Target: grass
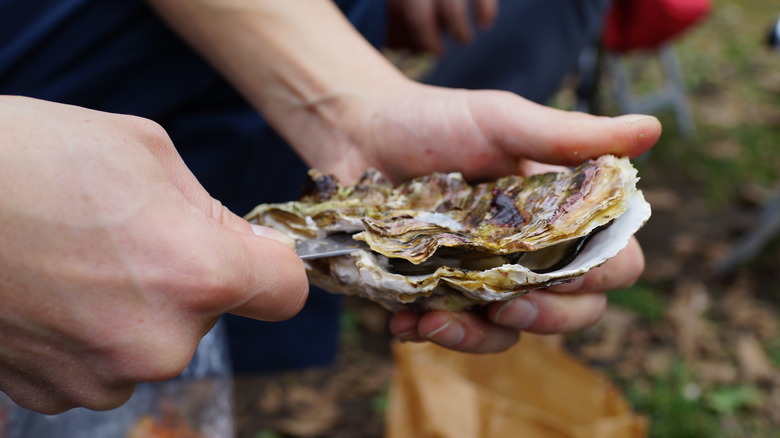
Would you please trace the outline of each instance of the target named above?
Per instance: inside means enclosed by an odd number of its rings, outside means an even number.
[[[666,300],[657,291],[657,287],[646,283],[638,283],[632,287],[624,290],[612,292],[608,295],[609,303],[614,306],[623,308],[634,312],[646,322],[655,322],[663,319],[666,312]]]
[[[717,413],[702,408],[701,394],[691,370],[683,362],[676,362],[671,368],[668,374],[662,375],[648,381],[624,381],[623,385],[626,390],[626,394],[637,411],[650,414],[651,418],[650,438],[719,438],[718,428]]]
[[[719,385],[707,388],[701,386],[696,375],[683,360],[677,360],[672,365],[669,372],[648,379],[638,378],[618,380],[636,411],[650,416],[651,420],[648,438],[698,438],[771,437],[780,436],[780,432],[775,432],[762,421],[754,421],[744,416],[762,405],[764,396],[755,386],[747,384]],[[722,427],[726,418],[731,427]]]

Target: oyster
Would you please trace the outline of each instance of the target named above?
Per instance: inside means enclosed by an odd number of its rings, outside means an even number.
[[[607,155],[586,162],[570,172],[540,174],[528,177],[513,176],[471,186],[457,173],[436,173],[409,181],[395,187],[377,170],[369,170],[355,185],[342,185],[334,177],[312,170],[304,195],[298,202],[258,205],[247,217],[251,222],[275,228],[298,240],[348,233],[356,240],[364,241],[368,247],[346,255],[304,262],[311,283],[332,292],[358,295],[376,301],[392,311],[404,308],[457,310],[492,301],[510,299],[528,291],[572,280],[616,255],[650,216],[650,207],[636,187],[637,173],[628,159]]]

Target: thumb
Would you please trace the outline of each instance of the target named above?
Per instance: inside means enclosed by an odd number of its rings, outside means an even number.
[[[187,290],[185,295],[177,294],[182,308],[200,315],[203,321],[210,321],[221,314],[229,313],[266,321],[277,321],[290,318],[299,312],[306,300],[308,293],[308,282],[303,263],[291,246],[287,237],[270,229],[257,227],[258,234],[252,232],[253,228],[247,223],[247,231],[238,230],[200,214],[191,214],[195,211],[191,206],[182,210],[162,230],[168,230],[162,238],[174,242],[166,252],[158,251],[159,257],[164,257],[167,271],[173,273],[166,276],[166,280],[181,290]],[[161,239],[158,234],[148,239]]]
[[[222,254],[230,266],[226,271],[229,275],[238,280],[233,289],[234,295],[229,308],[225,312],[266,321],[276,321],[288,319],[300,311],[308,295],[308,282],[302,261],[295,252],[295,241],[285,234],[272,228],[252,224],[231,212],[218,201],[206,195],[206,197],[192,198],[188,201],[201,203],[197,207],[204,211],[220,230],[224,250]]]
[[[186,165],[163,129],[157,129],[149,137],[147,147],[162,166],[169,180],[188,204],[206,215],[186,216],[177,221],[177,229],[197,240],[201,248],[208,248],[209,267],[207,271],[220,278],[212,285],[209,279],[201,285],[206,295],[192,294],[210,314],[232,313],[256,319],[271,321],[287,319],[299,312],[308,296],[308,282],[302,262],[294,251],[294,241],[282,233],[266,227],[255,226],[230,211],[208,193]],[[194,227],[189,233],[182,229],[190,225]],[[214,290],[215,284],[220,290]]]
[[[243,253],[233,252],[234,260],[232,264],[238,272],[238,278],[247,277],[243,290],[237,290],[244,295],[241,299],[234,301],[235,305],[226,311],[233,314],[266,321],[276,321],[290,318],[299,312],[307,299],[309,287],[303,263],[294,251],[294,241],[283,234],[273,229],[252,225],[253,234],[230,230],[239,241],[235,247],[244,249]]]
[[[607,154],[635,157],[649,150],[658,140],[661,134],[661,123],[653,116],[632,114],[613,118],[560,110],[534,103],[511,93],[489,92],[482,94],[476,94],[470,103],[477,122],[490,142],[503,149],[511,156],[527,158],[544,163],[572,166],[585,160]],[[474,109],[488,104],[499,102],[499,112]]]

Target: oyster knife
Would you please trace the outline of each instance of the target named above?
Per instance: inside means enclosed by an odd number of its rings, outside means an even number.
[[[338,233],[322,238],[316,238],[303,240],[296,242],[296,252],[302,260],[308,260],[349,254],[359,249],[369,249],[368,245],[365,242],[353,240],[352,234],[342,233]]]

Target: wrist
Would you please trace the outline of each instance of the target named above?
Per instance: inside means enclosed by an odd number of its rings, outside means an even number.
[[[222,0],[148,0],[176,30],[209,60],[266,118],[292,145],[309,165],[321,167],[323,162],[342,151],[330,149],[349,141],[350,131],[361,114],[363,103],[370,101],[372,94],[385,93],[406,81],[405,77],[362,37],[330,0],[295,0],[279,1],[237,0],[226,2]]]

